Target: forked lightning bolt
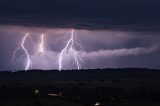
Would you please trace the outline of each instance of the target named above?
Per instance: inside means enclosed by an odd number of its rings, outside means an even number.
[[[77,33],[73,30],[71,30],[71,32],[69,34],[70,38],[69,36],[69,40],[68,40],[66,45],[61,51],[58,58],[58,63],[59,67],[58,68],[60,72],[62,70],[64,66],[63,67],[63,63],[66,57],[66,55],[71,56],[73,56],[74,60],[74,62],[78,70],[79,70],[81,66],[80,63],[81,59],[76,48],[78,47],[82,48],[81,47],[78,37]],[[28,52],[28,51],[25,46],[25,43],[27,39],[30,39],[31,41],[30,34],[28,33],[26,33],[22,40],[21,39],[20,45],[14,52],[12,57],[12,61],[13,60],[16,54],[20,49],[23,50],[24,53],[23,56],[25,55],[26,56],[26,60],[25,71],[29,69],[30,68],[32,63],[31,58],[31,57]],[[41,37],[39,45],[38,50],[39,53],[43,53],[45,52],[44,45],[44,34],[41,34]]]
[[[76,65],[79,71],[80,67],[80,63],[79,60],[81,60],[75,48],[75,44],[76,45],[80,46],[79,42],[77,42],[78,37],[77,36],[74,30],[72,30],[70,34],[70,39],[68,40],[66,45],[64,49],[62,49],[60,53],[58,63],[59,61],[59,71],[61,71],[63,67],[63,64],[62,64],[64,57],[65,59],[64,55],[66,55],[72,53],[73,57],[74,55],[74,60]]]
[[[30,56],[27,49],[26,49],[24,45],[27,38],[31,38],[30,37],[29,33],[26,33],[26,34],[23,38],[21,42],[19,47],[14,51],[12,59],[14,59],[16,52],[20,49],[22,49],[23,50],[25,55],[26,55],[27,59],[26,66],[25,67],[25,71],[29,69],[31,65],[31,61]]]

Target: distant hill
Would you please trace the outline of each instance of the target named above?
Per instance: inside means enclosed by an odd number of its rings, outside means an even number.
[[[144,82],[150,81],[150,83],[155,79],[160,80],[160,70],[155,69],[137,68],[123,68],[115,69],[109,68],[107,69],[97,69],[79,70],[64,70],[60,71],[56,70],[45,70],[47,71],[41,70],[31,70],[25,71],[21,70],[21,71],[12,72],[6,71],[0,72],[0,84],[5,83],[27,83],[38,84],[38,83],[42,84],[46,84],[62,82],[66,83],[73,82],[114,82],[114,80],[133,81]]]

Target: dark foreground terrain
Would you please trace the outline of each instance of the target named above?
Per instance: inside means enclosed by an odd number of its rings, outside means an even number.
[[[124,69],[108,69],[86,70],[80,70],[60,71],[62,72],[51,70],[47,71],[35,70],[31,70],[26,72],[22,71],[14,72],[5,72],[7,71],[0,72],[0,106],[160,106],[160,70],[143,69],[135,68],[126,68]]]

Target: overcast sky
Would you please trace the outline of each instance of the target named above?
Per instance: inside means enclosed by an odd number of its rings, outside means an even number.
[[[24,69],[26,62],[26,56],[23,55],[23,51],[19,50],[14,59],[14,61],[11,61],[14,50],[19,46],[21,41],[25,34],[29,32],[32,38],[33,44],[28,40],[26,40],[25,45],[31,56],[32,64],[32,69],[58,69],[58,58],[60,51],[64,48],[69,37],[65,35],[73,29],[75,29],[77,33],[83,49],[76,47],[77,52],[82,59],[80,62],[82,68],[119,68],[123,67],[156,68],[160,69],[160,12],[159,14],[160,6],[160,0],[131,0],[133,1],[125,0],[0,0],[0,46],[1,50],[0,59],[0,69]],[[44,33],[45,37],[45,56],[40,57],[37,53],[41,33]],[[73,63],[72,58],[70,59],[66,59],[64,63],[64,69],[67,68],[71,69],[76,67]]]

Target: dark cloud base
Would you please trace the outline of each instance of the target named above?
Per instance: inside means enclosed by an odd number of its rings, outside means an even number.
[[[132,31],[142,31],[155,32],[159,32],[160,28],[160,24],[159,23],[149,22],[145,22],[143,23],[139,22],[127,23],[124,21],[121,22],[117,20],[112,20],[96,18],[87,18],[89,17],[84,18],[80,18],[80,19],[75,17],[74,19],[73,17],[71,18],[65,19],[61,18],[51,17],[33,16],[27,16],[29,17],[21,16],[1,16],[0,19],[0,24],[3,25],[17,25],[31,27],[33,26],[38,27],[58,28],[72,28],[79,29],[96,30],[115,30]]]
[[[75,28],[80,29],[99,30],[114,29],[123,30],[146,31],[159,31],[160,29],[160,16],[159,12],[160,8],[160,1],[158,0],[136,0],[132,1],[124,0],[33,0],[13,0],[15,1],[7,0],[1,0],[0,3],[0,24],[16,25],[31,26],[38,26],[58,28]]]

